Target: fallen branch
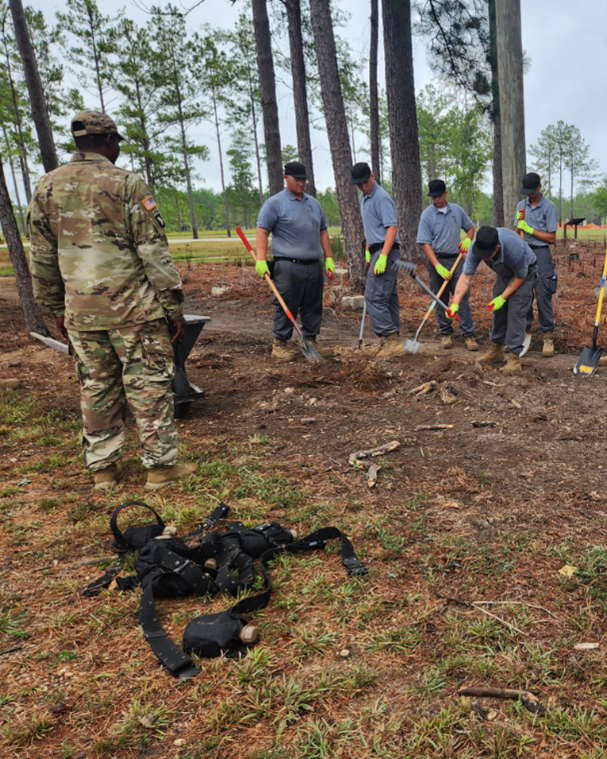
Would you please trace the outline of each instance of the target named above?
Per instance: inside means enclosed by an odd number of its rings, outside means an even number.
[[[366,458],[372,458],[378,456],[383,455],[399,448],[402,444],[398,441],[393,441],[375,449],[363,450],[351,454],[348,458],[348,462],[351,466],[356,462]]]
[[[1,650],[0,651],[0,656],[3,656],[8,654],[14,652],[18,651],[22,649],[22,646],[17,644],[6,648]]]
[[[77,568],[83,566],[90,566],[102,563],[112,562],[116,560],[116,554],[111,556],[105,556],[93,559],[82,560],[70,565],[68,568]],[[47,565],[43,567],[34,570],[35,572],[39,572],[51,569],[55,569],[59,567],[58,562],[51,565]]]
[[[471,602],[470,606],[477,609],[488,616],[494,619],[521,635],[526,636],[527,634],[515,626],[483,608],[475,605],[475,602]]]
[[[474,604],[483,605],[503,605],[518,604],[537,609],[542,610],[549,614],[554,618],[558,620],[557,616],[545,607],[529,603],[525,601],[515,600],[501,600],[497,601],[475,601]]]
[[[508,699],[517,701],[520,700],[524,707],[529,711],[540,716],[546,714],[546,709],[535,697],[534,693],[530,690],[524,691],[510,689],[486,687],[465,687],[459,689],[457,693],[460,696],[484,697]]]
[[[379,467],[377,464],[370,464],[367,473],[367,484],[369,488],[374,488],[377,482],[377,478]]]
[[[472,421],[472,426],[476,428],[489,427],[493,427],[497,426],[497,422],[491,421]]]
[[[436,386],[436,381],[432,380],[421,385],[409,391],[409,395],[424,395],[433,390]]]
[[[451,424],[434,424],[432,425],[419,425],[416,427],[416,431],[427,430],[433,431],[434,430],[442,430],[451,429],[455,426]]]

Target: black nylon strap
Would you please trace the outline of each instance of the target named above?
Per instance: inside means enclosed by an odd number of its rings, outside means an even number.
[[[192,587],[193,591],[199,594],[206,594],[211,588],[216,592],[215,584],[209,575],[206,574],[198,565],[170,550],[161,546],[161,550],[156,549],[154,552],[154,558],[158,565],[163,568],[184,578],[188,584]],[[147,576],[144,581],[147,587]]]
[[[197,675],[200,671],[186,654],[168,637],[159,620],[152,589],[152,582],[143,591],[140,606],[139,621],[145,636],[158,659],[168,670],[173,676],[183,679]]]
[[[165,525],[162,519],[154,509],[143,502],[135,501],[129,501],[116,508],[110,519],[110,527],[119,550],[127,551],[131,548],[124,538],[123,534],[118,527],[117,520],[120,513],[126,508],[133,505],[142,507],[150,511],[155,515],[157,522],[162,528],[164,531]]]
[[[111,566],[107,568],[103,575],[96,580],[90,583],[84,590],[82,594],[87,597],[92,597],[98,595],[103,587],[107,587],[120,572],[124,564],[126,552],[121,550],[118,554],[116,561]]]
[[[187,540],[203,532],[208,531],[215,527],[218,523],[220,521],[226,517],[229,511],[229,507],[221,501],[219,504],[209,516],[205,518],[198,528],[183,537],[182,540]]]

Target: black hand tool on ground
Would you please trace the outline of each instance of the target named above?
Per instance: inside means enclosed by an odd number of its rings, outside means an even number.
[[[600,320],[605,289],[607,274],[607,248],[601,283],[594,328],[593,333],[593,342],[592,347],[585,347],[573,370],[574,374],[588,377],[594,375],[602,355],[604,349],[597,346],[598,329]]]

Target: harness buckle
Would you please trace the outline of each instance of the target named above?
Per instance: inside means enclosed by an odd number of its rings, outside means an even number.
[[[348,572],[351,576],[362,575],[368,574],[368,571],[362,563],[355,555],[351,557],[345,558],[343,560],[343,564],[346,568]]]

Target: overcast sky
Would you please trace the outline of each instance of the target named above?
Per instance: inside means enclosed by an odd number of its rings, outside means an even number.
[[[599,163],[601,174],[607,174],[607,0],[586,0],[576,3],[571,0],[521,0],[523,45],[532,67],[525,77],[525,109],[527,146],[535,142],[544,128],[561,120],[578,127],[590,148],[591,154]],[[368,53],[369,23],[369,0],[337,0],[352,15],[348,25],[339,33],[346,38],[355,52],[366,57]],[[243,8],[243,2],[232,3],[228,0],[207,0],[187,17],[192,32],[205,22],[230,28]],[[198,165],[197,170],[207,187],[219,190],[219,169],[211,126],[204,123],[190,131],[195,140],[210,145],[212,160]],[[317,186],[322,189],[334,185],[327,140],[323,131],[313,130],[314,155]],[[296,144],[294,118],[291,93],[284,85],[279,91],[279,108],[282,144]],[[432,80],[433,76],[426,61],[425,41],[414,37],[415,86],[417,92]],[[143,26],[149,17],[130,0],[98,0],[103,14],[114,14],[119,8],[126,8],[126,13]],[[26,0],[27,4],[43,11],[49,23],[53,23],[55,10],[67,10],[62,0]],[[96,107],[95,98],[84,96],[88,106]],[[194,1],[184,0],[188,8]],[[380,65],[383,80],[383,56]]]

